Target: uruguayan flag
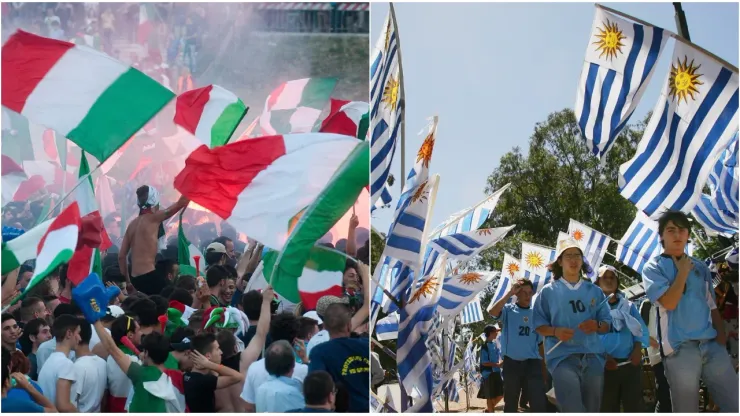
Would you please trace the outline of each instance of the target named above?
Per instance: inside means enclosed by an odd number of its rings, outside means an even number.
[[[738,133],[736,132],[731,141],[729,146],[722,154],[709,175],[709,181],[707,185],[709,186],[713,203],[717,209],[728,211],[736,215],[739,214],[738,209],[738,202],[740,195],[738,191],[738,187],[740,180],[740,172],[737,168],[738,148]]]
[[[441,296],[438,307],[438,312],[443,316],[450,316],[458,314],[471,300],[477,296],[479,292],[489,286],[491,282],[496,276],[496,272],[469,272],[458,275],[445,278]]]
[[[582,248],[584,255],[590,266],[594,269],[598,269],[608,248],[609,243],[611,239],[605,235],[575,220],[571,219],[569,225],[568,234],[576,240]]]
[[[651,78],[655,65],[669,35],[663,29],[629,22],[597,7],[578,88],[575,109],[579,127],[589,149],[593,155],[603,159],[618,135],[626,125],[639,102]]]
[[[377,339],[381,341],[397,339],[398,337],[398,314],[394,313],[389,315],[377,322],[375,328]]]
[[[708,236],[715,236],[719,234],[730,237],[738,232],[738,216],[728,211],[716,208],[715,201],[710,196],[703,194],[697,204],[692,211],[694,217],[704,228]]]
[[[521,265],[520,261],[507,253],[504,254],[504,259],[497,288],[486,311],[491,309],[494,305],[497,302],[510,290],[512,283],[521,277]]]
[[[481,308],[480,299],[476,298],[465,306],[462,310],[460,314],[461,324],[464,325],[475,323],[483,320],[483,313]]]
[[[638,210],[635,218],[630,226],[618,244],[616,255],[616,259],[637,272],[641,274],[644,265],[653,257],[662,253],[662,248],[658,231],[658,224],[649,218],[639,210]]]
[[[512,184],[506,184],[494,193],[473,206],[459,212],[455,214],[434,229],[430,234],[430,241],[443,236],[471,231],[479,229],[493,212],[503,192],[509,188]]]
[[[429,178],[429,167],[431,160],[436,139],[436,131],[439,117],[435,116],[429,125],[429,129],[425,138],[418,150],[417,155],[416,162],[409,172],[405,183],[397,204],[396,213],[398,213],[407,206],[408,202],[413,196],[420,184],[427,182]]]
[[[468,260],[482,251],[491,247],[505,237],[508,232],[516,226],[505,227],[482,229],[440,237],[434,240],[430,241],[429,246],[440,253],[447,252],[449,258],[463,262]]]
[[[546,267],[555,260],[556,250],[554,249],[537,245],[530,243],[522,242],[522,256],[521,260],[522,272],[522,277],[533,282],[534,290],[535,294],[546,284],[551,280],[551,272]]]
[[[738,74],[685,43],[677,41],[671,63],[671,68],[659,100],[633,158],[620,167],[620,193],[653,219],[657,219],[666,210],[690,212],[698,202],[710,173],[721,153],[726,149],[738,129]]]
[[[384,198],[388,198],[390,194],[386,188],[386,183],[402,126],[404,109],[403,94],[403,84],[401,79],[399,45],[394,10],[392,4],[384,28],[377,41],[375,50],[371,62],[371,99],[370,103],[371,137],[371,206],[375,206],[377,200],[384,194]],[[383,200],[383,204],[391,203],[389,199]]]

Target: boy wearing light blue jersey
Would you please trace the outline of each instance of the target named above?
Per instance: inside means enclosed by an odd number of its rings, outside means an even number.
[[[685,255],[684,250],[688,241],[691,226],[686,215],[680,212],[669,211],[663,214],[658,222],[663,253],[647,262],[643,270],[643,282],[648,299],[656,306],[659,348],[671,393],[672,411],[683,413],[694,413],[699,411],[699,396],[700,378],[705,382],[711,396],[722,412],[738,413],[738,378],[725,347],[726,343],[723,321],[717,309],[710,271],[704,263]]]
[[[547,411],[544,381],[542,374],[542,363],[538,345],[542,342],[542,337],[535,331],[531,301],[533,293],[533,283],[527,279],[518,279],[507,292],[488,312],[504,324],[500,341],[504,360],[503,365],[504,387],[504,413],[516,413],[522,390],[527,388],[531,411],[537,413],[543,413]],[[508,303],[512,295],[517,297],[516,303]]]
[[[604,390],[601,408],[601,413],[618,413],[622,411],[629,413],[646,412],[642,388],[642,348],[649,346],[649,333],[646,325],[634,304],[624,297],[623,293],[619,289],[619,278],[614,267],[606,265],[600,268],[595,284],[601,288],[605,296],[613,295],[608,300],[612,322],[611,330],[600,337],[607,355],[604,378]]]
[[[496,404],[503,398],[503,384],[501,376],[502,358],[501,353],[499,348],[494,340],[499,333],[499,329],[493,325],[487,325],[484,330],[486,340],[480,351],[480,366],[482,382],[477,397],[481,399],[486,399],[487,405],[486,413],[494,413]]]
[[[557,401],[562,412],[599,413],[603,389],[603,378],[605,358],[604,349],[599,335],[610,331],[611,317],[602,291],[591,282],[582,278],[582,274],[587,274],[591,269],[583,260],[583,253],[577,242],[571,238],[558,242],[556,261],[550,265],[554,280],[545,285],[533,299],[534,326],[537,332],[545,338],[544,345],[546,366],[552,377]]]

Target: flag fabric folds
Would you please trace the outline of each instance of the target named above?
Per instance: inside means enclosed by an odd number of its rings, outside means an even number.
[[[356,137],[364,141],[368,133],[369,121],[369,107],[368,103],[364,102],[340,100],[331,98],[330,103],[330,114],[323,120],[319,131],[321,132],[341,134]]]
[[[619,242],[616,253],[616,259],[640,274],[644,266],[648,260],[662,252],[662,247],[660,243],[660,237],[658,233],[658,226],[657,222],[650,219],[642,212],[638,210],[635,218],[625,234]]]
[[[738,232],[739,221],[737,215],[727,211],[717,208],[715,201],[707,195],[703,194],[697,204],[692,211],[693,216],[696,221],[703,226],[707,235],[712,236],[720,234],[726,237],[731,237]]]
[[[226,144],[241,121],[246,114],[248,109],[239,97],[233,93],[217,85],[208,85],[208,86],[184,92],[177,97],[174,122],[196,137],[204,144],[211,148]]]
[[[629,22],[596,6],[595,16],[578,87],[575,108],[579,129],[591,153],[603,160],[618,135],[625,127],[638,104],[649,82],[659,57],[668,38],[668,33],[663,29]]]
[[[31,122],[47,126],[75,143],[102,163],[158,113],[175,96],[172,92],[139,71],[89,47],[42,37],[19,30],[9,38],[2,48],[2,105],[28,118]]]
[[[727,148],[738,129],[738,74],[685,43],[677,40],[671,63],[671,68],[664,85],[662,93],[633,158],[621,166],[619,181],[621,195],[632,202],[650,217],[656,220],[666,209],[689,213],[698,202],[711,171],[720,155]]]
[[[605,235],[577,221],[570,219],[568,230],[568,234],[578,242],[582,249],[584,254],[584,258],[593,269],[598,269],[607,251],[611,239]]]
[[[521,264],[520,260],[504,252],[504,258],[501,272],[497,287],[491,300],[487,310],[491,309],[495,303],[499,301],[510,289],[513,282],[522,277]]]
[[[738,207],[739,194],[740,172],[737,167],[738,151],[738,133],[736,132],[729,145],[724,151],[710,173],[708,184],[712,201],[717,209],[727,211],[735,215],[739,214]]]
[[[201,251],[187,239],[183,227],[182,221],[184,213],[187,208],[184,208],[180,213],[178,227],[178,261],[180,269],[180,273],[195,276],[197,276],[198,272],[196,263],[194,259],[197,255],[202,260],[205,265],[205,259]]]
[[[381,341],[392,340],[398,338],[398,313],[393,313],[378,321],[375,327],[376,335],[377,339]]]
[[[474,300],[465,305],[460,313],[461,324],[465,325],[470,324],[484,320],[483,312],[481,308],[480,299],[476,297]]]
[[[523,241],[522,246],[522,252],[521,263],[522,271],[521,276],[526,279],[532,281],[534,288],[534,293],[538,293],[540,289],[550,281],[551,277],[551,272],[546,267],[555,260],[556,250],[548,247],[541,246]]]
[[[10,202],[12,202],[16,193],[21,186],[28,178],[24,170],[12,159],[10,157],[3,154],[2,157],[2,163],[0,167],[2,170],[2,205],[3,207]]]
[[[39,242],[37,247],[36,264],[33,275],[30,280],[25,290],[29,291],[59,266],[70,261],[75,253],[78,241],[79,232],[81,227],[80,211],[77,202],[71,202],[73,203],[60,213],[60,215],[53,220]],[[13,240],[13,242],[18,241],[20,238]]]
[[[488,286],[495,277],[497,273],[485,272],[469,272],[445,278],[438,306],[438,311],[441,316],[447,316],[456,315],[472,300],[484,289]]]
[[[335,87],[337,82],[337,78],[306,78],[285,82],[272,91],[266,100],[264,110],[259,119],[259,123],[263,136],[271,135],[297,133],[307,133],[312,131]]]

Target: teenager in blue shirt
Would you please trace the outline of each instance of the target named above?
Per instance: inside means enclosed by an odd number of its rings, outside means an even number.
[[[655,305],[658,325],[658,341],[666,377],[670,387],[673,412],[694,413],[699,412],[699,398],[700,378],[705,382],[711,396],[722,412],[738,413],[738,378],[726,349],[726,340],[722,318],[717,309],[710,270],[703,262],[688,256],[683,252],[688,242],[691,226],[686,215],[680,212],[669,211],[663,214],[658,222],[663,253],[648,261],[642,270],[643,282],[648,299]]]
[[[477,397],[480,399],[486,399],[487,405],[486,413],[494,413],[495,406],[500,402],[503,397],[503,383],[501,375],[501,369],[503,364],[500,350],[494,339],[499,333],[499,329],[493,325],[487,325],[484,330],[486,338],[485,342],[480,351],[480,355],[481,385]]]
[[[605,296],[614,295],[608,300],[612,321],[611,331],[600,336],[607,355],[604,378],[604,390],[601,408],[601,413],[618,413],[622,411],[630,413],[646,411],[642,388],[642,348],[649,346],[649,333],[646,325],[634,304],[624,297],[623,293],[619,289],[619,278],[613,266],[602,266],[599,270],[595,284],[601,288]]]
[[[517,280],[506,294],[490,308],[489,313],[503,323],[503,328],[500,341],[503,359],[504,395],[504,413],[516,413],[520,397],[526,389],[532,412],[543,413],[547,411],[544,381],[542,375],[542,360],[539,349],[542,338],[535,330],[531,305],[533,293],[533,285],[530,280],[521,278]],[[512,296],[516,296],[516,303],[509,302]]]
[[[556,261],[550,265],[553,277],[552,281],[543,287],[533,300],[534,326],[537,332],[545,338],[544,345],[546,365],[552,377],[557,400],[562,412],[599,413],[603,389],[603,378],[605,358],[604,348],[599,335],[609,331],[611,320],[608,306],[604,303],[605,297],[602,291],[590,281],[582,279],[582,275],[590,271],[590,267],[584,263],[582,250],[574,239],[569,238],[558,243]],[[563,342],[553,349],[559,341]]]

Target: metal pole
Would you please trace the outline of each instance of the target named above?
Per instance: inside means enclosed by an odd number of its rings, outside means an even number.
[[[682,6],[680,2],[672,2],[676,13],[675,17],[678,35],[684,38],[689,41],[691,41],[685,14],[683,10],[682,11]]]

